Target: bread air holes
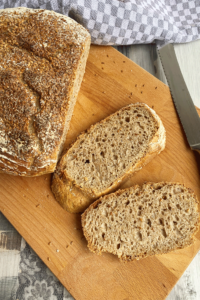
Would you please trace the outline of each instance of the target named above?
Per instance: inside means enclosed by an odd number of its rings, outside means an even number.
[[[143,126],[139,123],[140,128],[144,130],[144,126]],[[141,132],[140,131],[140,133],[141,133]]]
[[[164,226],[164,220],[163,219],[159,219],[159,221],[160,225]]]
[[[162,229],[161,232],[162,234],[166,239],[167,235],[165,229]]]
[[[137,232],[137,234],[139,241],[142,241],[142,234],[139,232]]]
[[[163,187],[161,186],[159,186],[155,188],[155,190],[159,190]]]
[[[151,220],[149,219],[147,219],[147,223],[149,226],[150,228],[151,226]]]
[[[103,151],[101,151],[100,155],[104,158],[105,158],[105,155]]]
[[[122,245],[118,244],[117,245],[117,250],[121,248],[119,247]]]
[[[85,165],[86,163],[89,164],[90,162],[90,160],[88,159],[85,161]]]
[[[129,123],[130,121],[130,117],[126,117],[125,120],[125,121]]]

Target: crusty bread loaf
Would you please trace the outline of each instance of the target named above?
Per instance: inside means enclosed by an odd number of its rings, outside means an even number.
[[[69,126],[70,121],[83,76],[90,45],[90,36],[87,30],[73,20],[63,15],[50,11],[21,8],[0,10],[0,171],[15,175],[32,176],[53,172],[62,149]]]
[[[123,108],[117,112],[91,127],[87,132],[79,136],[77,140],[61,159],[57,166],[52,183],[52,190],[56,199],[62,206],[66,210],[73,213],[83,212],[95,199],[116,189],[122,181],[126,179],[134,172],[138,171],[154,157],[164,149],[166,140],[164,127],[160,119],[155,112],[145,104],[141,103],[135,103]]]
[[[136,186],[124,190],[120,190],[115,193],[105,196],[94,203],[83,213],[82,220],[83,232],[88,242],[88,246],[91,251],[99,254],[102,252],[109,252],[118,256],[121,260],[126,261],[143,258],[152,255],[166,253],[189,246],[194,242],[194,234],[197,232],[199,224],[199,217],[197,199],[193,192],[182,184],[176,183],[163,183],[148,183],[141,186]]]

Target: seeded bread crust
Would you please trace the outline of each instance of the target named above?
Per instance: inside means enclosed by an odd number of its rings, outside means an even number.
[[[0,171],[14,175],[29,176],[37,176],[54,171],[65,141],[73,111],[84,73],[91,40],[87,30],[70,18],[52,11],[23,8],[0,9]]]
[[[88,243],[88,247],[90,251],[100,256],[103,252],[108,252],[118,256],[121,261],[125,262],[142,259],[152,255],[163,254],[173,251],[191,246],[196,241],[195,234],[198,232],[199,228],[200,215],[198,211],[198,200],[194,192],[183,184],[177,183],[162,182],[158,183],[146,183],[141,186],[137,185],[123,190],[119,190],[116,192],[100,198],[90,205],[81,216],[81,219],[84,235]],[[129,204],[130,200],[128,197],[136,192],[139,195],[144,192],[148,193],[149,190],[159,189],[163,187],[171,188],[180,188],[185,193],[190,193],[190,199],[185,198],[182,204],[183,208],[182,215],[176,223],[180,221],[185,222],[184,209],[185,204],[190,201],[189,209],[193,210],[192,222],[189,226],[194,227],[188,232],[188,236],[184,236],[185,240],[177,234],[176,241],[173,241],[173,245],[166,247],[162,247],[163,239],[160,243],[162,248],[161,252],[159,243],[156,248],[152,237],[150,243],[151,250],[147,249],[138,252],[137,248],[141,246],[144,229],[142,231],[142,227],[137,227],[142,233],[141,238],[135,242],[133,235],[132,238],[132,251],[129,250],[129,256],[120,249],[120,245],[112,250],[108,251],[100,240],[96,243],[94,243],[94,235],[100,230],[97,224],[94,224],[96,232],[91,233],[88,229],[88,223],[91,231],[91,223],[94,219],[94,214],[88,222],[88,216],[96,210],[96,209],[104,204],[108,207],[106,212],[104,209],[103,217],[110,214],[115,217],[115,210],[111,205],[111,201],[117,203],[118,199],[122,194],[127,196],[125,200]],[[151,215],[146,214],[142,214],[142,210],[139,210],[141,218],[137,216],[139,215],[133,211],[135,218],[133,216],[131,221],[127,221],[130,227],[141,226],[145,218],[148,218],[148,228],[153,230],[151,222],[154,221],[154,216],[151,220]],[[123,225],[119,224],[115,228],[116,236],[113,236],[113,243],[115,246],[117,233],[117,227],[123,226],[126,220],[120,219]],[[99,215],[101,226],[99,227],[105,226],[105,218],[103,221],[102,215]],[[175,211],[164,209],[168,213],[171,215],[176,215]],[[107,227],[112,226],[112,222],[107,221]],[[128,238],[128,246],[131,247],[131,242]],[[139,198],[134,200],[136,204],[140,199]],[[139,209],[143,209],[143,207],[138,204]],[[126,228],[127,233],[124,235],[128,234],[129,229]],[[105,241],[106,229],[103,240]],[[164,232],[165,238],[167,238],[166,232]],[[111,240],[110,235],[108,240]],[[143,249],[145,244],[142,244]],[[165,202],[163,199],[159,200]],[[157,215],[159,213],[154,211]],[[123,229],[121,233],[124,233]],[[137,219],[137,221],[133,222]],[[137,224],[139,220],[139,224]],[[155,226],[159,226],[159,224]]]
[[[88,134],[92,132],[96,126],[99,126],[99,124],[105,124],[105,122],[124,111],[134,108],[141,107],[146,109],[150,112],[157,124],[157,130],[155,134],[149,144],[143,156],[136,164],[132,165],[130,169],[121,177],[116,179],[110,187],[103,190],[99,192],[97,189],[83,188],[79,185],[78,185],[74,179],[70,177],[65,166],[65,158],[68,154],[69,149],[62,157],[60,161],[57,166],[56,171],[53,176],[52,185],[51,184],[52,191],[56,199],[64,209],[71,213],[78,213],[82,212],[93,202],[100,197],[113,191],[124,181],[128,179],[133,173],[138,171],[149,162],[156,156],[165,148],[166,140],[166,133],[162,122],[156,113],[147,105],[143,103],[134,103],[136,104],[131,104],[123,108],[117,112],[98,123],[92,126],[84,133],[80,135],[70,149],[72,149],[72,147],[76,147],[76,145],[82,138],[87,139]]]

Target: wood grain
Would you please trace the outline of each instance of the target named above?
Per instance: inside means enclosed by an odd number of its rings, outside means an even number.
[[[16,177],[0,174],[0,208],[3,213],[47,265],[76,299],[96,300],[101,299],[141,299],[164,299],[185,270],[200,247],[200,233],[197,234],[197,241],[192,247],[170,254],[145,259],[126,264],[120,263],[117,258],[109,254],[104,254],[100,257],[89,252],[81,230],[80,215],[73,215],[66,212],[56,203],[50,189],[51,175],[42,176],[37,178],[28,178]],[[123,187],[146,181],[178,181],[193,189],[200,199],[199,176],[200,157],[189,149],[175,111],[168,87],[112,48],[92,46],[88,60],[86,72],[74,113],[69,133],[66,140],[66,146],[71,143],[76,136],[91,125],[119,109],[125,105],[139,101],[146,103],[154,108],[163,121],[167,131],[167,144],[165,150],[142,170],[134,175]]]
[[[200,67],[199,54],[200,40],[194,42],[185,44],[178,44],[174,45],[175,50],[180,67],[184,78],[195,105],[200,108],[200,88],[198,80],[198,75]],[[185,271],[170,293],[165,300],[172,300],[177,299],[186,300],[199,300],[200,298],[200,250]],[[156,66],[154,62],[157,55],[156,45],[147,44],[149,45],[146,45],[118,46],[117,49],[123,54],[127,56],[136,63],[156,77],[164,83],[167,84],[167,81],[158,55]],[[178,267],[177,261],[174,262],[173,256],[171,260],[172,264],[171,269],[177,271]],[[182,264],[181,256],[177,255],[180,258],[178,263]],[[171,257],[167,255],[168,259]]]

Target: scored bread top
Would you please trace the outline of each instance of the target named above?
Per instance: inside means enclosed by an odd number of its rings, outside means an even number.
[[[86,40],[90,41],[90,36],[87,30],[73,20],[67,17],[56,13],[52,11],[37,10],[22,8],[7,9],[0,10],[0,171],[21,175],[39,175],[42,173],[53,172],[57,161],[62,139],[65,129],[66,122],[70,120],[73,109],[70,99],[72,97],[73,87],[77,69],[85,49]]]
[[[82,223],[84,234],[88,242],[88,246],[91,251],[99,254],[102,252],[109,252],[115,254],[122,260],[127,261],[157,254],[167,253],[176,249],[183,248],[190,245],[194,242],[194,234],[198,231],[199,222],[198,203],[197,198],[192,191],[181,184],[161,182],[162,183],[148,183],[141,186],[135,186],[124,190],[120,190],[115,193],[105,196],[92,204],[82,215]]]
[[[86,208],[97,198],[112,191],[125,179],[133,173],[140,169],[165,148],[166,139],[164,127],[160,119],[155,112],[147,105],[143,103],[135,103],[124,107],[112,115],[89,128],[86,133],[81,134],[72,146],[62,157],[55,172],[52,184],[52,189],[55,197],[64,208],[71,212],[81,212]]]

